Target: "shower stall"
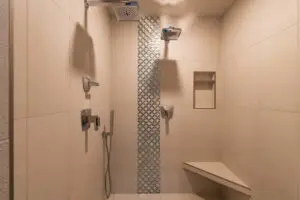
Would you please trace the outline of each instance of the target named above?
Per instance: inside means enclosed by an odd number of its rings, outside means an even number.
[[[0,141],[1,155],[0,200],[84,200],[243,200],[299,200],[300,104],[299,22],[300,0],[71,0],[0,0],[0,90]]]

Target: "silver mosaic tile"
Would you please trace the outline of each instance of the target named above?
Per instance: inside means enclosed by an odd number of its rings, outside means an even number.
[[[159,110],[160,102],[160,92],[159,75],[158,60],[160,57],[160,21],[158,17],[146,16],[148,17],[141,17],[138,26],[138,159],[138,178],[137,187],[138,193],[160,193],[160,108]]]
[[[9,104],[8,106],[9,94],[9,84],[8,59],[8,34],[9,32],[8,27],[9,29],[8,23],[9,25],[8,16],[8,0],[0,0],[0,140],[7,139],[8,137],[8,110]]]
[[[4,141],[1,141],[0,144],[0,199],[3,200],[8,200],[9,198],[9,144],[8,140]]]
[[[9,73],[8,58],[3,57],[1,58],[0,56],[0,95],[0,103],[5,102],[3,103],[8,103],[9,95]],[[1,50],[1,45],[0,48]]]
[[[6,46],[6,48],[9,44],[8,36],[9,36],[9,1],[7,0],[0,0],[0,46]]]
[[[8,122],[9,116],[8,110],[9,104],[9,47],[9,0],[0,0],[0,200],[9,200],[9,142],[8,138],[9,134],[9,124]]]

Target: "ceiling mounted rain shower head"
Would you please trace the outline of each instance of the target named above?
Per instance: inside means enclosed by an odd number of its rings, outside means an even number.
[[[116,3],[120,3],[123,1],[121,0],[84,0],[85,2],[85,4],[87,7],[92,6],[96,6],[100,4],[109,4]]]
[[[102,4],[109,5],[112,9],[116,17],[119,21],[138,21],[139,19],[139,6],[137,1],[125,0],[84,0],[85,4],[85,7],[88,8],[91,6],[96,6],[100,4]]]
[[[118,21],[138,21],[139,19],[139,6],[137,1],[122,1],[121,3],[117,3],[113,4],[112,5],[113,10]]]
[[[176,28],[172,26],[168,26],[170,27],[164,28],[162,29],[161,38],[163,40],[168,41],[172,40],[176,40],[180,37],[182,30],[181,28]]]

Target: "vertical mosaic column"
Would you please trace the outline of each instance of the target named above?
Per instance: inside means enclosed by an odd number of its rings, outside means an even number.
[[[138,159],[137,157],[138,165],[138,178],[137,187],[138,193],[160,193],[160,107],[160,91],[158,61],[160,57],[160,22],[159,17],[154,17],[148,16],[146,17],[141,17],[138,27]]]
[[[0,0],[0,200],[9,200],[9,0]]]

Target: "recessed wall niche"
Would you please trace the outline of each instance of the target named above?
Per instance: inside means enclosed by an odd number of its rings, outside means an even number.
[[[205,71],[195,71],[194,73],[194,77],[193,82],[194,80],[193,89],[193,108],[196,109],[216,109],[216,72],[209,71],[203,72]]]

